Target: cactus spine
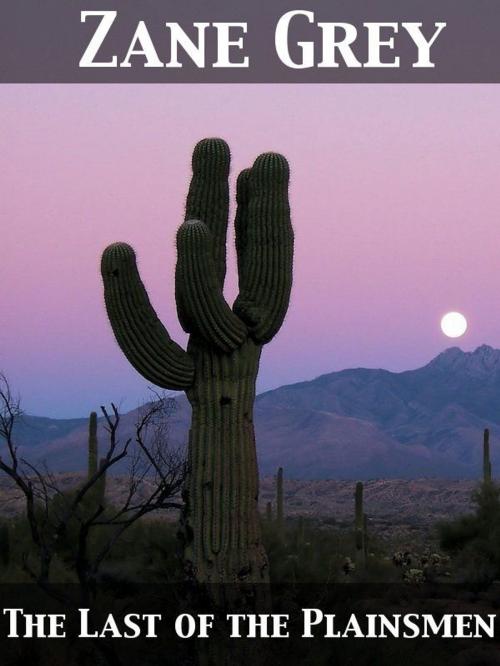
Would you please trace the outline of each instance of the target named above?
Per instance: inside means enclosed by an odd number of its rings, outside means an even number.
[[[284,508],[283,485],[283,468],[279,467],[277,474],[276,481],[276,495],[277,517],[277,526],[278,534],[283,538],[284,530]]]
[[[88,452],[88,477],[89,479],[97,473],[98,466],[97,462],[98,458],[97,423],[97,416],[96,412],[91,412],[89,418]]]
[[[363,569],[365,565],[366,561],[365,530],[365,517],[363,503],[363,483],[359,481],[356,485],[355,494],[355,561],[358,569]]]
[[[484,483],[490,483],[492,480],[492,472],[490,454],[489,429],[485,429],[483,435],[483,479]]]
[[[268,580],[267,559],[261,543],[258,507],[258,476],[253,418],[255,386],[262,346],[273,338],[281,326],[288,307],[292,278],[293,237],[288,200],[289,165],[281,155],[270,153],[259,156],[253,166],[240,174],[237,185],[236,244],[239,279],[239,294],[232,308],[224,301],[223,290],[226,267],[226,239],[229,199],[228,177],[230,158],[228,145],[220,139],[207,139],[196,145],[192,161],[193,173],[187,200],[185,220],[177,232],[177,260],[175,282],[177,313],[183,329],[190,334],[187,352],[173,341],[155,313],[138,273],[133,248],[120,242],[105,249],[102,261],[102,271],[107,311],[117,341],[128,360],[145,378],[166,389],[184,390],[193,408],[188,451],[188,475],[184,495],[185,564],[188,575],[202,582],[258,582]]]

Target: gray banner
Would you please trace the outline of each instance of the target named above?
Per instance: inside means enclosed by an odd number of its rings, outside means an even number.
[[[162,83],[336,83],[365,82],[384,83],[496,83],[500,81],[500,0],[318,0],[313,2],[304,0],[213,0],[209,2],[198,0],[42,0],[3,0],[0,25],[0,83],[149,82]],[[166,28],[166,23],[177,23],[193,44],[191,54],[179,43],[177,57],[180,67],[173,67],[171,42],[176,29]],[[281,27],[281,59],[275,44],[277,25]],[[127,57],[135,34],[137,38],[131,50],[147,50],[148,57],[140,53]],[[224,61],[240,63],[248,57],[248,67],[224,66]],[[245,23],[246,34],[239,25],[225,29],[220,23]],[[205,38],[204,49],[192,50],[199,45],[200,34]],[[301,11],[287,21],[283,16],[292,11]],[[435,40],[425,51],[425,45],[438,30]],[[82,11],[96,12],[82,21]],[[333,48],[334,41],[344,43],[343,49]],[[228,46],[227,42],[240,40],[240,44]],[[144,21],[137,36],[138,21]],[[375,23],[394,24],[378,27]],[[197,27],[192,23],[208,23]]]

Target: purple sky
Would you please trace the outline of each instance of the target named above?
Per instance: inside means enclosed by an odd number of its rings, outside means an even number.
[[[22,394],[24,407],[32,413],[54,416],[80,416],[110,400],[121,401],[124,408],[132,408],[147,392],[147,383],[128,364],[115,343],[104,312],[99,271],[100,252],[110,241],[123,240],[134,245],[151,299],[170,332],[181,344],[186,340],[176,320],[173,283],[175,230],[181,221],[192,147],[203,136],[222,135],[231,145],[233,156],[232,183],[238,170],[250,164],[259,152],[275,150],[286,154],[292,167],[291,198],[296,240],[295,282],[290,310],[283,329],[263,354],[259,385],[260,391],[351,366],[383,367],[394,371],[417,367],[454,343],[468,350],[482,343],[500,347],[500,293],[498,289],[500,193],[500,86],[351,85],[41,86],[4,86],[0,88],[1,127],[0,184],[2,227],[0,365]],[[444,338],[438,326],[441,315],[457,308],[469,319],[469,332],[457,342]],[[235,296],[233,247],[227,296]]]

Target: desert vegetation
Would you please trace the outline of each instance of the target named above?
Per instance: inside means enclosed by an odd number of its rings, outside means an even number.
[[[22,510],[0,518],[0,583],[29,584],[66,607],[72,602],[93,608],[97,615],[100,608],[120,608],[140,594],[149,611],[151,602],[161,600],[162,610],[175,589],[176,604],[184,600],[186,575],[180,524],[187,464],[181,452],[169,448],[168,426],[173,403],[159,394],[140,409],[133,437],[120,437],[120,415],[115,406],[101,411],[107,438],[97,437],[95,412],[89,418],[87,471],[79,474],[58,475],[23,459],[15,442],[16,423],[22,416],[21,405],[6,383],[1,395],[2,473]],[[349,514],[315,514],[310,508],[301,515],[293,501],[298,482],[287,479],[283,465],[272,479],[265,480],[259,520],[262,542],[267,554],[274,608],[290,611],[304,604],[339,604],[339,613],[345,612],[346,602],[351,609],[397,612],[405,610],[475,612],[479,608],[488,613],[494,608],[499,570],[498,520],[500,516],[500,490],[491,478],[488,439],[485,434],[484,477],[473,495],[474,512],[434,526],[424,522],[417,531],[387,530],[372,514],[375,483],[344,482]],[[79,663],[125,664],[132,654],[102,642],[85,648]],[[432,643],[432,654],[441,649],[443,660],[467,653],[474,659],[477,652],[458,642],[446,647]],[[408,658],[405,649],[389,642],[380,648],[380,664]],[[331,644],[326,651],[318,648],[317,664],[326,653],[342,660],[344,645]],[[481,664],[495,664],[494,647],[481,646]],[[214,655],[199,652],[208,663],[221,663],[220,643],[216,643]],[[360,664],[367,663],[366,654],[356,645],[350,647]],[[167,644],[172,654],[184,659],[185,646]],[[119,461],[127,463],[127,474],[112,472]],[[304,646],[292,643],[284,647],[296,656]],[[149,655],[145,658],[159,664],[158,657]],[[244,663],[244,655],[237,654],[238,661]],[[57,657],[50,653],[51,665]],[[60,663],[69,663],[64,655]]]
[[[1,433],[7,455],[2,456],[1,469],[10,481],[10,492],[22,509],[8,519],[3,514],[0,526],[1,580],[32,581],[44,586],[52,582],[78,582],[87,595],[103,580],[159,581],[182,581],[186,575],[179,532],[179,516],[183,506],[183,490],[187,469],[181,451],[169,448],[168,425],[175,403],[159,393],[139,410],[134,437],[121,438],[120,416],[116,407],[101,408],[107,440],[99,442],[97,436],[97,413],[90,414],[88,437],[88,467],[86,475],[57,475],[20,457],[15,437],[15,425],[22,417],[21,403],[3,377],[0,417]],[[362,483],[351,484],[352,514],[350,519],[339,520],[334,516],[297,515],[288,511],[288,497],[284,470],[281,466],[271,483],[273,495],[260,513],[259,521],[270,564],[272,582],[333,582],[377,579],[398,580],[408,578],[407,568],[417,568],[417,556],[409,557],[407,546],[395,539],[379,538],[376,527],[368,528],[370,521],[365,511]],[[122,460],[127,460],[127,474],[113,475],[115,466]],[[430,547],[422,537],[421,546],[431,560]],[[403,558],[393,557],[398,550],[406,554]]]
[[[180,582],[186,578],[179,521],[184,502],[182,493],[187,471],[182,452],[169,446],[168,423],[176,403],[158,393],[139,410],[134,439],[120,437],[120,416],[116,407],[101,410],[108,438],[98,443],[95,411],[89,418],[87,474],[56,474],[21,457],[16,446],[15,425],[22,417],[21,404],[4,378],[2,390],[1,433],[7,455],[1,456],[3,509],[0,515],[0,581],[34,581],[43,586],[50,582],[78,582],[87,593],[101,581]],[[380,491],[388,482],[337,482],[337,496],[345,496],[345,508],[314,511],[315,504],[327,486],[326,482],[306,483],[286,479],[284,467],[279,468],[274,479],[264,479],[259,519],[272,582],[334,583],[359,581],[421,583],[426,581],[471,582],[486,585],[499,578],[498,527],[500,512],[500,490],[492,479],[488,432],[484,434],[483,480],[472,490],[470,507],[457,505],[454,518],[434,520],[425,515],[419,523],[413,522],[421,510],[415,503],[425,495],[412,494],[410,503],[416,509],[412,516],[402,515],[399,525],[380,511]],[[416,488],[422,489],[431,482],[392,484],[400,495],[383,494],[392,505]],[[445,487],[437,496],[430,493],[436,503],[445,504],[450,499]],[[126,459],[126,472],[114,472],[117,463]]]

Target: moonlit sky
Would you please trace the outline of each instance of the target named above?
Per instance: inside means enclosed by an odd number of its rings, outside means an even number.
[[[275,150],[286,154],[292,167],[291,199],[296,239],[295,281],[291,307],[283,329],[264,352],[258,388],[263,390],[348,367],[382,367],[397,371],[421,366],[445,348],[457,344],[468,351],[483,343],[500,347],[500,225],[500,86],[433,85],[267,85],[5,86],[0,86],[0,200],[2,224],[0,299],[0,366],[21,394],[26,411],[47,416],[81,416],[112,399],[128,410],[147,394],[147,383],[128,364],[115,342],[105,315],[99,271],[100,252],[110,241],[125,240],[135,247],[150,298],[173,337],[183,344],[186,338],[176,320],[174,297],[175,230],[182,219],[192,146],[203,136],[223,136],[231,145],[233,156],[232,185],[237,171],[250,164],[259,152]],[[466,315],[470,329],[456,342],[443,337],[439,324],[443,313],[456,309]],[[227,295],[235,297],[234,254],[231,246]]]

